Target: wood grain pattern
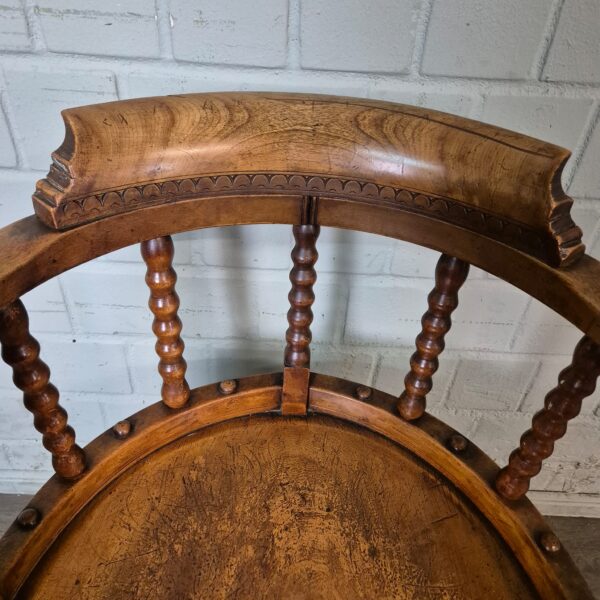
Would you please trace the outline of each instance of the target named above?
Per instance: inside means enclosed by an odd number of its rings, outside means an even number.
[[[30,333],[27,311],[21,301],[17,301],[0,310],[0,343],[2,347],[2,358],[13,370],[13,380],[16,386],[24,392],[23,399],[26,408],[34,414],[34,427],[41,433],[44,446],[52,455],[53,468],[58,475],[66,479],[72,479],[81,475],[86,466],[84,451],[75,444],[75,432],[67,422],[67,413],[59,403],[59,393],[56,387],[50,383],[50,369],[40,358],[40,345]]]
[[[152,329],[157,338],[155,349],[160,358],[158,368],[163,381],[161,392],[163,402],[171,408],[181,408],[189,399],[190,389],[185,377],[187,365],[183,357],[184,343],[181,337],[182,323],[177,313],[181,302],[175,290],[177,276],[172,264],[174,253],[174,245],[170,235],[145,241],[141,245],[141,252],[147,267],[146,282],[151,291],[149,306],[154,315]]]
[[[597,380],[600,375],[600,346],[585,335],[575,348],[572,363],[559,374],[559,384],[547,394],[544,403],[544,408],[534,415],[531,428],[522,435],[520,442],[520,446],[511,453],[508,465],[501,470],[495,482],[496,488],[505,498],[512,500],[520,499],[528,491],[531,478],[540,472],[543,460],[552,454],[555,442],[566,434],[568,421],[576,417],[580,412],[583,399],[594,392]]]
[[[110,485],[75,519],[33,573],[23,593],[27,598],[48,600],[70,598],[201,598],[209,592],[211,598],[333,598],[461,599],[465,598],[532,599],[537,597],[520,566],[510,556],[502,541],[454,487],[393,443],[364,429],[322,416],[301,420],[271,416],[250,418],[209,428],[176,442],[151,455]],[[494,565],[494,569],[482,569],[480,565]]]
[[[429,308],[422,318],[422,330],[416,339],[416,352],[411,356],[410,363],[411,368],[404,381],[405,389],[399,399],[397,407],[401,416],[409,421],[422,417],[426,407],[426,397],[432,388],[432,375],[437,371],[439,364],[438,358],[445,346],[444,338],[451,326],[451,314],[458,305],[458,291],[466,279],[469,269],[468,263],[443,253],[436,265],[435,274],[435,285],[428,297]]]
[[[37,215],[54,228],[65,228],[123,212],[194,197],[225,194],[308,193],[318,197],[344,197],[374,205],[389,204],[402,211],[416,212],[463,227],[506,243],[555,265],[572,263],[584,252],[580,231],[568,216],[572,202],[560,187],[560,175],[569,151],[500,128],[429,110],[384,102],[314,95],[227,93],[182,95],[121,101],[65,110],[66,139],[52,157],[54,161],[47,178],[38,182],[34,200]]]

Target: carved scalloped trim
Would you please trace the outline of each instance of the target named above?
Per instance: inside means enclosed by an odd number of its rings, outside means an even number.
[[[100,191],[83,197],[66,200],[57,206],[47,187],[53,183],[47,179],[39,181],[34,199],[39,217],[54,228],[65,229],[102,218],[146,207],[189,199],[224,195],[301,193],[316,196],[338,197],[375,204],[382,204],[448,222],[505,243],[553,264],[572,262],[573,253],[582,254],[584,249],[580,241],[581,233],[566,212],[545,232],[453,199],[428,194],[420,191],[377,184],[369,181],[313,174],[261,173],[243,173],[181,178],[173,180],[153,181],[123,188]],[[560,239],[566,247],[561,248]]]

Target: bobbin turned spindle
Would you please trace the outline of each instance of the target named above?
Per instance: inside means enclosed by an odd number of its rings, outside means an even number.
[[[405,389],[396,405],[400,414],[405,420],[413,420],[422,416],[426,406],[426,397],[432,388],[432,376],[437,370],[439,365],[438,358],[445,346],[444,338],[451,326],[451,314],[458,305],[458,291],[466,279],[469,269],[469,264],[457,258],[442,253],[435,270],[435,285],[428,297],[429,308],[422,318],[422,330],[416,339],[416,352],[411,356],[410,363],[411,369],[405,378]]]
[[[163,381],[161,393],[163,402],[171,408],[179,408],[187,403],[190,393],[189,386],[185,378],[187,364],[183,357],[184,343],[180,336],[182,328],[182,323],[177,313],[180,303],[175,287],[177,276],[172,264],[174,253],[174,246],[171,236],[165,236],[146,241],[141,244],[141,252],[147,267],[146,282],[151,292],[149,306],[154,316],[152,328],[157,340],[155,348],[160,359],[158,369]]]
[[[511,453],[507,466],[500,471],[495,482],[496,488],[503,497],[512,500],[516,500],[524,496],[529,488],[531,478],[540,472],[543,460],[552,454],[555,442],[566,434],[568,421],[576,417],[580,412],[583,399],[594,392],[597,379],[600,375],[600,345],[585,335],[577,345],[574,352],[572,363],[559,374],[558,385],[546,395],[543,409],[534,415],[531,428],[522,435],[520,442],[520,446]]]
[[[67,412],[59,403],[59,393],[56,387],[50,383],[50,369],[40,358],[40,346],[36,339],[29,333],[29,319],[23,303],[19,300],[0,310],[0,342],[2,346],[2,359],[13,368],[13,380],[16,386],[24,392],[23,398],[25,407],[34,414],[34,426],[42,434],[43,445],[52,455],[52,463],[56,473],[66,479],[73,479],[82,474],[86,466],[85,452],[75,442],[75,431],[67,423]]]

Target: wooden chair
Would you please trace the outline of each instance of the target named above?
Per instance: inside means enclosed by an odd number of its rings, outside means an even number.
[[[446,598],[591,598],[590,592],[559,541],[524,493],[600,375],[600,264],[585,254],[580,232],[569,216],[572,201],[561,189],[560,174],[570,153],[549,143],[451,115],[390,103],[311,95],[228,93],[183,95],[115,102],[65,110],[66,137],[33,197],[36,214],[0,230],[0,338],[3,353],[57,472],[23,510],[0,543],[0,595],[4,598]],[[134,243],[142,243],[162,386],[162,401],[141,411],[80,449],[33,335],[20,296],[39,284],[85,261]],[[467,439],[425,412],[425,400],[471,263],[515,285],[565,317],[584,333],[575,354],[502,470]],[[194,229],[252,223],[292,224],[295,240],[283,371],[188,389],[170,233]],[[399,397],[309,370],[313,292],[319,226],[359,230],[417,243],[442,253],[410,365]]]

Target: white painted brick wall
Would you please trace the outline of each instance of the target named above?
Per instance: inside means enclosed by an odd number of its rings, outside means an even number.
[[[498,2],[490,0],[376,0],[369,2],[330,0],[275,0],[212,2],[204,0],[106,1],[76,0],[4,0],[0,14],[0,226],[32,213],[29,197],[36,180],[48,169],[50,152],[62,142],[63,128],[58,112],[65,107],[144,95],[223,90],[261,90],[319,92],[392,100],[448,111],[521,131],[573,149],[562,183],[577,200],[575,214],[591,254],[600,259],[600,0],[539,0]],[[92,262],[41,286],[26,296],[32,326],[83,444],[117,420],[157,400],[159,385],[139,249],[132,246]],[[467,434],[496,459],[504,460],[568,361],[579,332],[549,310],[503,282],[474,268],[465,286],[429,400],[432,413]],[[191,385],[280,368],[287,304],[290,228],[254,226],[176,235],[176,256]],[[364,382],[393,393],[400,391],[432,279],[437,253],[405,243],[360,233],[324,229],[320,237],[313,365],[316,370]],[[534,485],[534,497],[549,511],[565,505],[568,512],[600,514],[600,393],[594,393]],[[3,398],[0,426],[0,491],[33,491],[49,475],[49,460],[13,385],[7,367],[0,367],[0,392]]]

